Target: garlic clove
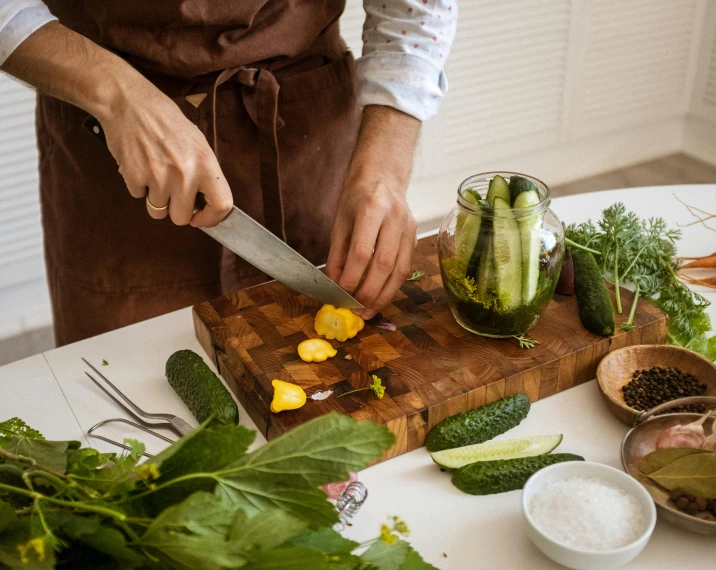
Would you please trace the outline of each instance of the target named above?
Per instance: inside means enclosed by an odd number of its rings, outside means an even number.
[[[686,425],[678,425],[668,428],[661,433],[658,438],[655,445],[655,449],[675,448],[682,447],[701,448],[707,440],[703,426],[704,422],[709,416],[711,412],[707,412],[702,418]]]

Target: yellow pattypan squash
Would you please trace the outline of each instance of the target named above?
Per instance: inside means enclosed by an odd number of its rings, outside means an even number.
[[[332,305],[326,304],[318,312],[315,319],[314,327],[317,334],[324,336],[329,339],[336,339],[341,342],[345,341],[356,336],[364,328],[364,320],[360,317],[354,314],[350,309],[344,308],[337,308]]]
[[[287,410],[293,410],[302,407],[306,402],[306,394],[300,386],[279,380],[273,380],[272,385],[274,389],[274,395],[270,407],[271,412],[276,413]]]
[[[323,362],[328,358],[333,357],[338,353],[327,340],[315,338],[317,339],[309,339],[304,341],[299,344],[297,350],[300,357],[304,362]]]

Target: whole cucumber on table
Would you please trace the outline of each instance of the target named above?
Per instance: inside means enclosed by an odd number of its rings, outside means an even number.
[[[426,439],[426,447],[428,451],[432,452],[475,444],[484,442],[497,436],[518,425],[528,414],[530,407],[529,398],[523,394],[515,394],[473,410],[456,414],[447,418],[436,425],[429,433]]]
[[[462,467],[455,471],[452,477],[452,483],[460,490],[471,495],[483,495],[499,493],[521,489],[530,477],[542,468],[558,463],[569,461],[584,461],[583,457],[567,453],[561,454],[552,454],[516,459],[479,462]]]
[[[222,383],[200,356],[190,350],[180,350],[169,357],[166,364],[166,375],[168,382],[189,408],[197,421],[203,422],[213,415],[214,419],[212,423],[234,424],[238,423],[238,409],[234,400]]]
[[[584,327],[589,331],[597,335],[610,336],[615,332],[615,315],[613,306],[600,269],[593,255],[579,248],[570,248],[572,257],[574,276],[574,291],[577,298],[580,319]]]

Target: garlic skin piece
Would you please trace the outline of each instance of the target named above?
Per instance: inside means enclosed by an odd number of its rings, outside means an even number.
[[[655,444],[655,449],[678,448],[687,447],[701,449],[707,439],[704,431],[703,424],[711,412],[707,412],[701,419],[686,425],[678,425],[665,429],[659,436]]]
[[[702,445],[702,449],[706,449],[712,452],[716,453],[716,418],[712,423],[712,434],[706,438]]]

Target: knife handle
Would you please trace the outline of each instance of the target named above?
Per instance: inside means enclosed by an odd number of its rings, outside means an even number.
[[[106,136],[102,127],[99,121],[98,121],[94,116],[90,115],[83,121],[82,125],[86,130],[106,146],[107,146]]]
[[[99,120],[93,116],[89,114],[82,123],[82,127],[98,140],[107,148],[107,143],[105,133]],[[194,212],[201,210],[207,204],[204,195],[199,192],[196,196]]]

